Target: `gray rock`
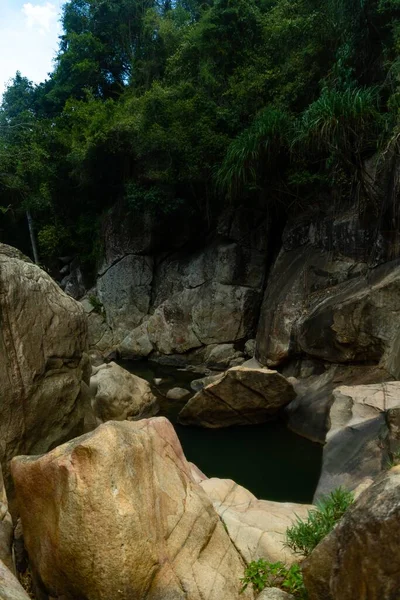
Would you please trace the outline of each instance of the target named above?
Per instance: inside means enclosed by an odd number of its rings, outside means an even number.
[[[245,343],[244,352],[245,356],[248,358],[253,358],[255,353],[256,344],[256,340],[254,339],[250,339]]]
[[[190,385],[192,390],[196,392],[197,392],[208,386],[210,384],[222,378],[222,374],[217,374],[215,375],[211,375],[198,379],[193,380]]]
[[[147,357],[153,352],[154,348],[149,338],[147,322],[136,328],[127,336],[124,339],[118,346],[118,353],[123,360],[127,360]]]
[[[0,598],[3,600],[29,600],[29,597],[19,582],[10,570],[0,561]]]
[[[324,443],[329,426],[329,411],[333,400],[332,391],[341,385],[358,385],[386,381],[393,378],[385,371],[375,366],[360,366],[327,365],[326,371],[320,374],[297,380],[294,386],[297,395],[295,399],[286,409],[290,429],[303,436],[313,441]],[[284,370],[286,376],[288,371]]]
[[[129,255],[118,261],[101,274],[97,281],[98,296],[104,307],[108,326],[112,329],[114,341],[120,342],[135,329],[139,326],[148,312],[150,304],[151,286],[153,274],[153,262],[150,257]]]
[[[80,299],[84,295],[86,291],[81,270],[78,265],[71,270],[71,272],[63,279],[61,287],[69,295],[75,299]]]
[[[269,276],[269,281],[264,296],[257,333],[256,356],[260,362],[269,366],[275,366],[285,361],[296,349],[296,334],[298,323],[304,320],[318,301],[322,302],[331,296],[332,287],[344,281],[350,280],[366,269],[365,265],[359,263],[353,259],[347,259],[340,256],[336,257],[321,250],[308,245],[303,247],[287,251],[283,248]],[[328,360],[336,361],[334,357]],[[321,356],[310,353],[314,356]]]
[[[207,367],[211,369],[224,370],[233,366],[238,366],[243,363],[245,359],[242,352],[236,350],[233,344],[220,344],[218,345],[211,345],[207,347],[205,354],[205,363]]]
[[[291,401],[295,394],[292,385],[280,374],[265,368],[257,369],[251,369],[240,366],[229,369],[223,376],[200,391],[188,402],[179,414],[179,423],[190,425],[197,425],[214,428],[234,425],[253,424],[265,422],[274,417],[280,409]]]
[[[376,384],[353,386],[342,386],[335,389],[332,394],[332,403],[329,414],[330,428],[327,434],[327,442],[324,448],[322,470],[315,496],[315,500],[339,487],[343,487],[354,491],[364,480],[373,479],[387,466],[389,459],[388,431],[386,410],[400,409],[400,382],[388,382]]]
[[[166,395],[167,399],[179,401],[189,397],[192,394],[187,390],[182,388],[176,387],[169,390],[168,391]]]
[[[278,588],[265,588],[261,594],[257,596],[257,600],[289,600],[293,599],[294,600],[294,596],[283,591]]]

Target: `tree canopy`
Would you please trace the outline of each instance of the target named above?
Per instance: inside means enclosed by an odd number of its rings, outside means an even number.
[[[183,206],[203,219],[212,219],[226,203],[253,201],[283,211],[312,202],[334,186],[342,197],[365,187],[363,164],[367,158],[399,141],[400,75],[400,0],[71,0],[63,7],[63,30],[53,72],[45,82],[35,86],[18,72],[4,94],[0,112],[0,233],[5,242],[26,239],[21,216],[29,209],[35,220],[42,260],[46,261],[63,252],[75,252],[90,264],[96,261],[98,227],[103,214],[117,202],[124,202],[128,211],[156,211],[161,215]]]

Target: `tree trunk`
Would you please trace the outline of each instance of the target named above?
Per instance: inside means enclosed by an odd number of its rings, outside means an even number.
[[[29,210],[26,210],[26,215],[28,223],[30,238],[34,261],[37,264],[39,264],[39,256],[36,241],[35,233],[33,224],[33,220],[31,214]]]

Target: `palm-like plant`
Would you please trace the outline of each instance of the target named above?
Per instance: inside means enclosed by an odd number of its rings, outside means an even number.
[[[244,131],[230,144],[225,158],[216,175],[217,185],[222,189],[227,191],[229,195],[233,195],[246,185],[256,187],[260,167],[266,169],[271,157],[277,155],[283,147],[287,146],[288,136],[292,121],[290,115],[274,107],[267,107],[258,115],[250,126]]]

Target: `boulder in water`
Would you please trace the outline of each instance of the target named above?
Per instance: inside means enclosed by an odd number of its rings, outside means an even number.
[[[263,367],[253,368],[244,365],[229,369],[224,375],[201,390],[188,402],[179,414],[179,422],[188,425],[197,425],[214,428],[235,425],[246,425],[266,422],[277,415],[278,411],[296,397],[294,390],[290,382],[277,372]]]

